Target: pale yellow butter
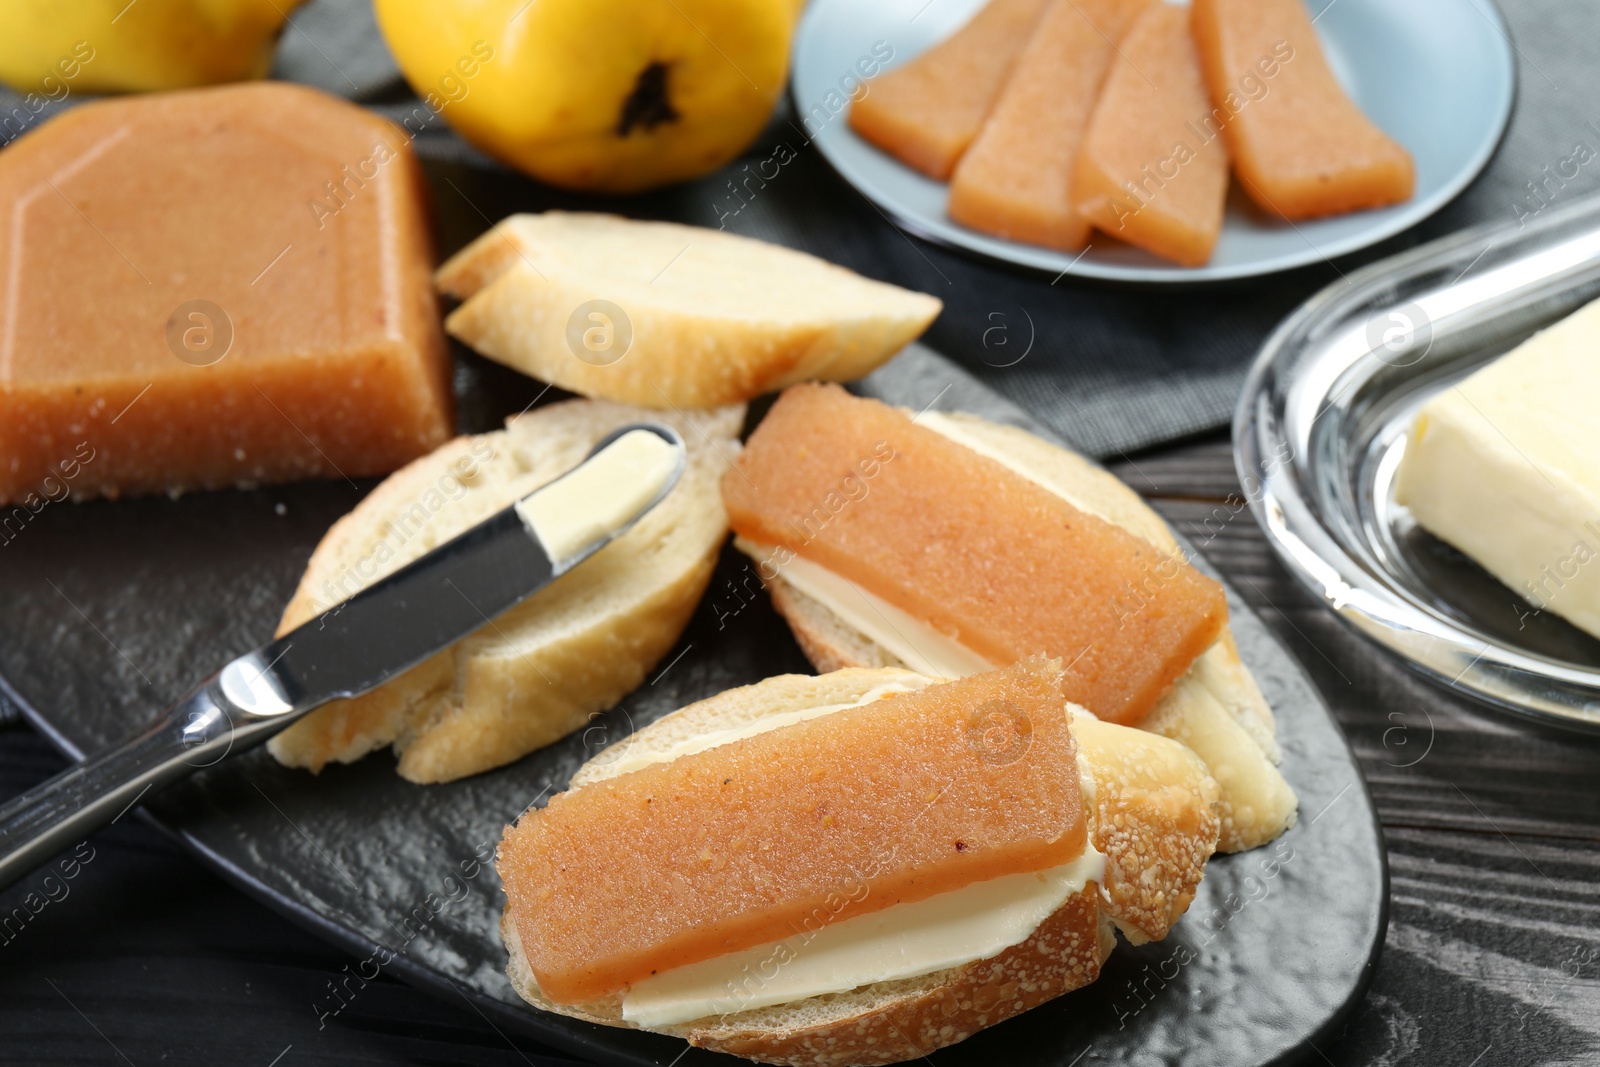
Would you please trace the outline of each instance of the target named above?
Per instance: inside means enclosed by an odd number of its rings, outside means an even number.
[[[651,430],[636,429],[625,434],[573,471],[519,501],[515,508],[557,566],[574,559],[644,513],[671,479],[679,463],[681,450]]]
[[[1441,391],[1424,405],[1410,430],[1397,474],[1396,497],[1423,528],[1466,554],[1518,594],[1520,601],[1507,597],[1506,615],[1549,609],[1595,636],[1600,636],[1600,303],[1595,301],[1454,385]]]
[[[1104,856],[1087,843],[1085,852],[1073,862],[1044,871],[1008,875],[972,884],[919,901],[829,923],[810,923],[791,938],[679,968],[634,984],[623,999],[623,1019],[650,1028],[791,1002],[874,983],[911,978],[993,956],[1026,940],[1073,895],[1104,878]],[[841,885],[841,894],[848,899],[849,887]]]
[[[790,552],[790,559],[780,567],[773,563],[778,576],[837,615],[842,621],[901,660],[910,669],[927,676],[954,679],[994,669],[994,665],[952,637],[836,573]],[[773,560],[778,549],[739,538],[737,547],[759,561]]]

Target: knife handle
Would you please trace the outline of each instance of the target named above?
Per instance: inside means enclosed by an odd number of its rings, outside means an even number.
[[[51,857],[105,825],[118,820],[146,796],[276,732],[217,698],[209,681],[146,729],[123,743],[96,754],[0,806],[0,888],[5,888]]]

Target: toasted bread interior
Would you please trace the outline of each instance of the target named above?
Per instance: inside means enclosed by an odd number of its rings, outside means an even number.
[[[464,301],[445,321],[448,332],[493,360],[575,392],[653,408],[689,408],[741,402],[797,381],[817,378],[846,381],[864,376],[922,333],[943,306],[937,298],[869,279],[805,253],[717,230],[597,214],[548,212],[508,217],[447,262],[436,275],[439,289]]]

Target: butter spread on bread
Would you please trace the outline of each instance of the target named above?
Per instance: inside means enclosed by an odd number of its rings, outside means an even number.
[[[398,750],[400,775],[416,782],[444,782],[507,763],[582,726],[592,715],[615,705],[676,642],[706,586],[727,530],[716,482],[737,450],[743,406],[691,412],[653,412],[605,401],[571,400],[538,408],[510,420],[503,431],[458,439],[391,476],[330,530],[318,547],[280,624],[280,633],[304,622],[576,466],[602,438],[623,425],[648,419],[674,427],[687,445],[687,467],[667,497],[626,533],[504,615],[369,694],[321,708],[271,740],[269,749],[282,763],[317,770],[329,762],[349,762],[390,744]]]
[[[1068,900],[1104,878],[1105,857],[1090,844],[1072,861],[1042,871],[1004,875],[869,914],[841,918],[777,942],[663,972],[633,984],[623,998],[623,1020],[644,1027],[684,1023],[707,1017],[772,1006],[845,991],[866,985],[908,979],[993,956],[1026,940]]]
[[[517,502],[517,511],[555,565],[569,561],[645,510],[669,480],[676,465],[676,449],[657,433],[637,428],[618,438],[573,472],[553,483],[547,490]]]
[[[933,677],[956,678],[994,668],[995,664],[935,627],[848,579],[815,562],[771,546],[736,538],[736,546],[801,594],[827,606],[831,612],[856,631],[893,655],[901,665]],[[786,559],[779,567],[777,559]]]
[[[1060,691],[1060,664],[1037,660],[949,684],[897,669],[840,671],[816,677],[787,675],[723,693],[671,714],[597,756],[575,774],[567,798],[581,798],[594,827],[590,836],[546,832],[541,824],[560,799],[509,828],[498,861],[509,899],[502,929],[510,954],[508,973],[519,993],[538,1007],[613,1025],[633,1025],[685,1037],[693,1044],[775,1063],[891,1063],[931,1051],[1093,980],[1113,944],[1113,923],[1137,940],[1162,937],[1188,906],[1216,840],[1215,785],[1192,753],[1169,739],[1072,715]],[[782,938],[723,952],[621,986],[587,1001],[555,1000],[532,964],[570,951],[573,940],[560,935],[577,922],[620,923],[601,944],[609,957],[614,939],[681,947],[680,922],[702,913],[704,899],[791,903],[829,890]],[[845,750],[889,753],[889,761],[844,758],[834,773],[780,774],[772,753],[786,751],[823,769],[821,736]],[[874,875],[923,867],[943,888],[927,895],[861,892]],[[950,874],[977,869],[993,843],[1020,841],[1048,847],[973,882]],[[972,788],[990,779],[1020,782],[1034,804],[1060,794],[1066,808],[1031,812],[1021,826],[1005,813],[1023,794]],[[738,819],[754,795],[780,807],[817,805],[788,825]],[[557,917],[547,903],[564,890],[551,874],[590,887],[573,902],[585,915]],[[891,960],[897,940],[915,929],[933,934],[905,960]],[[606,888],[619,875],[650,899],[631,907],[621,887]],[[646,773],[681,764],[669,793]],[[707,736],[733,739],[686,756],[681,746]],[[864,861],[863,869],[823,862],[840,849]],[[804,842],[796,863],[786,862],[789,839]],[[1067,858],[1040,868],[1044,854],[1063,851]],[[670,817],[670,805],[681,805],[698,818]],[[618,866],[614,858],[631,852],[642,862]],[[697,1003],[710,1008],[702,1017],[685,1018]],[[954,958],[956,938],[972,956]],[[904,818],[876,817],[905,808]]]

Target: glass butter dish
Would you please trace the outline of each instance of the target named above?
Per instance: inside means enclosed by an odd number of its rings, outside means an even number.
[[[1432,679],[1497,707],[1562,726],[1600,732],[1600,642],[1547,610],[1541,611],[1458,552],[1420,528],[1394,494],[1395,477],[1417,409],[1431,396],[1600,296],[1600,197],[1502,225],[1469,230],[1353,272],[1304,304],[1267,340],[1247,380],[1234,423],[1235,461],[1254,513],[1284,566],[1342,620]]]

